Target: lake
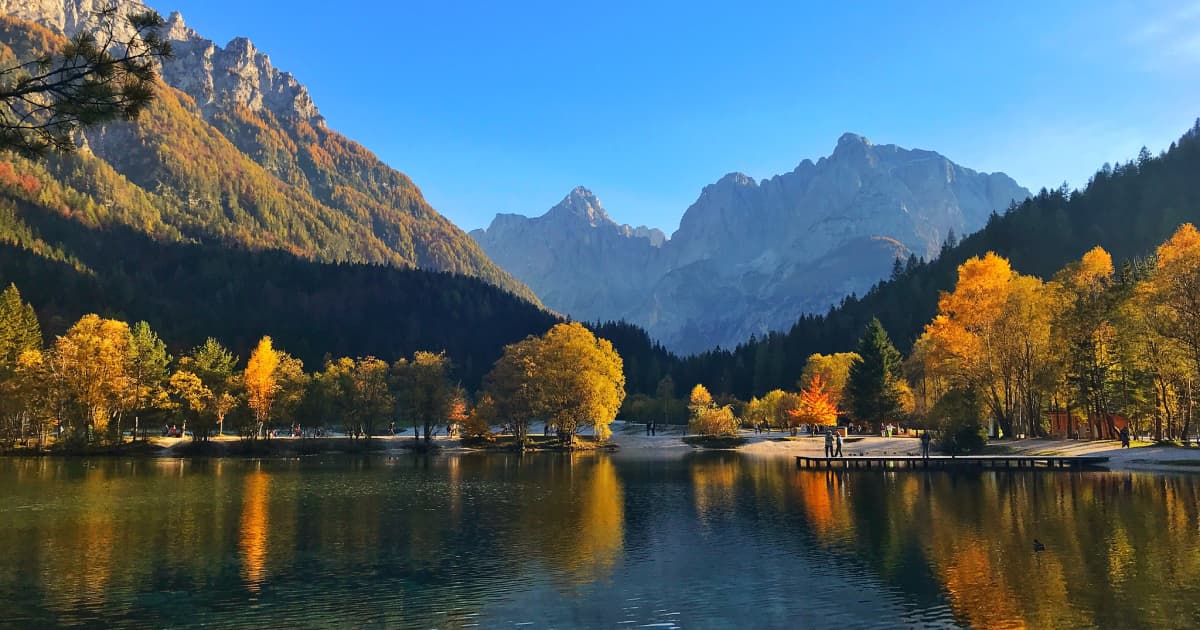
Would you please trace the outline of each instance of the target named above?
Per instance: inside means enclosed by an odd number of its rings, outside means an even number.
[[[16,625],[323,627],[334,623],[384,627],[895,627],[904,625],[999,627],[1186,627],[1200,624],[1200,477],[1138,473],[1006,472],[959,473],[797,471],[789,458],[759,458],[711,451],[668,459],[603,454],[319,456],[288,460],[0,459],[0,622]],[[1035,537],[1047,550],[1033,552]]]

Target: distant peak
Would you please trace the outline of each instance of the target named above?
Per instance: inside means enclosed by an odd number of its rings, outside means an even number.
[[[754,178],[740,172],[732,172],[723,176],[717,183],[719,185],[725,184],[725,185],[748,186],[754,187],[757,183]]]
[[[581,186],[577,186],[558,204],[552,208],[545,215],[549,217],[571,217],[585,220],[588,224],[594,227],[604,223],[612,223],[598,198],[588,188]]]
[[[599,201],[592,191],[583,186],[578,186],[571,190],[567,197],[564,199],[576,199],[599,203]]]
[[[865,137],[851,132],[843,133],[838,140],[838,149],[856,147],[868,147],[872,146],[871,141]]]

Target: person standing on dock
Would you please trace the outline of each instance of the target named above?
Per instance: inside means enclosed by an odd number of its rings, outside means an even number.
[[[833,456],[833,444],[834,440],[833,435],[831,430],[827,429],[825,433],[825,456],[828,458]]]
[[[837,457],[843,457],[842,450],[843,442],[843,438],[839,430],[836,434],[836,450],[834,456]]]
[[[929,433],[928,429],[924,429],[920,438],[921,446],[921,457],[928,460],[930,452],[930,447],[932,439]]]

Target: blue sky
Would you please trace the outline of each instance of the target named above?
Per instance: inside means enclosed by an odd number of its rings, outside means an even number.
[[[384,0],[257,2],[222,0],[148,0],[162,14],[179,9],[190,26],[220,44],[244,35],[307,85],[330,126],[359,141],[415,180],[435,208],[466,229],[485,226],[496,212],[542,213],[578,184],[593,189],[617,221],[673,229],[703,186],[734,170],[759,178],[789,171],[803,159],[828,155],[842,131],[855,131],[877,142],[936,150],[970,169],[1007,172],[1028,188],[1083,183],[1102,162],[1131,159],[1142,145],[1161,151],[1200,115],[1200,0],[1173,2],[812,2],[391,2]]]

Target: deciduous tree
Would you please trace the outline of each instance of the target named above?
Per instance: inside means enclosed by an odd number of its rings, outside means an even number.
[[[251,354],[243,377],[249,406],[254,415],[255,425],[249,437],[253,439],[259,435],[270,418],[271,412],[279,387],[276,371],[280,360],[279,354],[273,347],[271,338],[265,335],[259,342]]]

